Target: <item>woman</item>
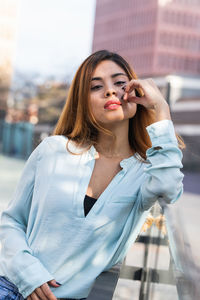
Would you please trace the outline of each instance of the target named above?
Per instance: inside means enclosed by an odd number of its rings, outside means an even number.
[[[7,209],[3,212],[1,230],[2,251],[0,263],[1,286],[0,291],[15,290],[18,296],[22,295],[29,300],[65,298],[81,299],[87,297],[96,278],[102,271],[107,270],[124,258],[130,246],[135,240],[150,208],[157,200],[169,203],[177,200],[182,192],[181,154],[170,116],[169,108],[165,100],[152,80],[137,80],[135,74],[126,61],[117,54],[102,50],[91,55],[82,64],[76,74],[69,91],[68,98],[53,135],[45,139],[33,152],[27,162],[21,179],[13,199]]]

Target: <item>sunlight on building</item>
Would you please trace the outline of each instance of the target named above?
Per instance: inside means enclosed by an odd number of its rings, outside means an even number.
[[[165,6],[173,1],[174,0],[159,0],[159,5],[161,6]]]

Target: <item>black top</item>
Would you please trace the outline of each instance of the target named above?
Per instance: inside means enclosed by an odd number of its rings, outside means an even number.
[[[85,217],[89,212],[90,210],[93,206],[97,200],[97,199],[94,198],[87,195],[85,195],[84,202],[84,207]]]

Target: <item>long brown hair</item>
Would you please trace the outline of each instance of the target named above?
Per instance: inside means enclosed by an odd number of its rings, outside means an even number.
[[[96,67],[101,61],[110,60],[114,62],[122,68],[128,76],[129,80],[134,79],[138,79],[134,71],[129,65],[126,60],[116,53],[105,50],[101,50],[90,55],[80,66],[75,75],[68,93],[67,100],[57,124],[53,133],[55,135],[64,135],[70,140],[74,141],[78,146],[83,146],[88,148],[97,143],[98,133],[101,131],[111,136],[114,136],[110,131],[102,127],[95,119],[92,113],[89,103],[90,88],[92,75]],[[152,110],[147,109],[141,105],[137,105],[137,111],[134,117],[129,120],[129,143],[133,151],[139,154],[144,159],[146,159],[146,150],[151,147],[151,142],[145,127],[156,121]],[[136,95],[140,96],[139,91],[136,91]]]

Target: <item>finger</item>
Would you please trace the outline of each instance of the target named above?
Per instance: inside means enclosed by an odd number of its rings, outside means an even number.
[[[41,288],[46,297],[50,300],[57,300],[57,299],[50,289],[47,283],[46,283],[42,285]]]
[[[43,292],[40,286],[39,288],[38,288],[34,291],[39,298],[39,299],[44,300],[48,300],[48,299],[44,293]]]
[[[31,298],[31,300],[41,300],[36,294],[34,291],[30,296]]]
[[[147,78],[149,79],[145,79],[141,80],[139,79],[137,80],[133,80],[132,84],[132,88],[134,86],[137,90],[141,98],[142,96],[143,98],[144,94],[148,94],[147,93],[156,91],[160,93],[160,91],[152,78]]]
[[[127,83],[126,87],[125,92],[131,92],[133,89],[138,88],[140,88],[138,87],[142,88],[142,83],[141,85],[142,80],[140,80],[132,79],[131,81]]]
[[[123,99],[126,100],[127,100],[131,97],[136,95],[136,90],[138,95],[136,96],[143,97],[144,95],[144,93],[142,87],[143,89],[143,84],[141,84],[141,80],[131,80],[127,85]],[[131,93],[135,93],[133,94],[131,96]]]
[[[127,101],[136,99],[136,97],[137,99],[136,94],[134,89],[131,93],[126,93],[123,98],[123,100]]]
[[[128,93],[126,91],[123,97],[123,100],[126,100],[124,101],[128,100]]]
[[[123,95],[123,100],[127,101],[130,99],[128,98],[135,97],[136,97],[136,93],[134,88],[133,90],[129,90],[129,92],[125,92],[124,97]]]
[[[131,102],[145,106],[146,106],[146,101],[145,97],[139,97],[133,96],[129,96],[128,98],[128,102]]]
[[[53,279],[53,280],[48,281],[48,284],[53,287],[58,287],[62,285],[58,282],[55,282],[57,281]]]

